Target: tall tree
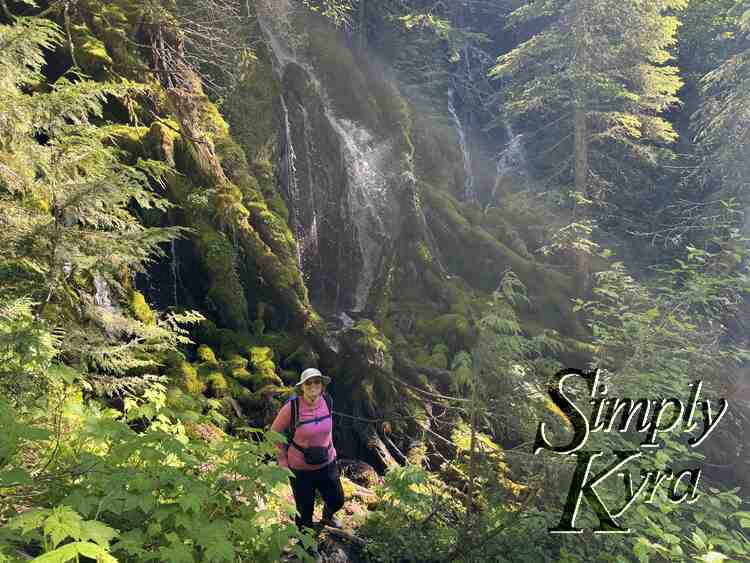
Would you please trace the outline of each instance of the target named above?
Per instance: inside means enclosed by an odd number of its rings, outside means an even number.
[[[718,66],[706,74],[701,81],[703,98],[701,107],[696,114],[699,147],[703,158],[701,168],[704,181],[720,190],[722,197],[738,197],[746,206],[750,201],[748,192],[750,173],[750,96],[750,0],[736,0],[725,14],[732,24],[725,33],[724,58]],[[747,217],[745,223],[749,225]]]
[[[600,222],[612,228],[619,224],[623,213],[629,220],[638,216],[631,197],[653,193],[657,179],[655,169],[660,154],[677,136],[671,125],[661,114],[678,100],[676,94],[681,85],[677,67],[669,64],[678,22],[672,12],[685,6],[685,0],[557,0],[543,1],[531,0],[509,15],[508,25],[531,35],[516,48],[498,58],[490,74],[503,82],[501,96],[505,112],[516,118],[525,130],[528,153],[537,173],[546,181],[573,188],[578,203],[594,202]]]

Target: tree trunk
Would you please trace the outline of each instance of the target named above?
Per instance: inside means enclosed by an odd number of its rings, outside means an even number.
[[[585,7],[582,0],[576,0],[573,32],[575,40],[575,63],[576,67],[574,91],[574,153],[575,191],[588,200],[590,195],[588,188],[588,178],[589,164],[588,159],[586,106],[587,102],[586,85],[588,66],[587,40],[586,35]],[[590,257],[588,253],[579,249],[576,253],[577,270],[581,294],[588,292],[590,273]],[[580,206],[576,204],[576,215],[578,219],[585,219],[589,214],[587,203]]]

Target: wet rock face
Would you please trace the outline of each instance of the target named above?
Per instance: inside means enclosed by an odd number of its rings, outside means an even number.
[[[290,210],[290,220],[299,248],[299,261],[305,276],[311,299],[319,311],[363,310],[366,306],[369,291],[378,277],[384,250],[392,240],[398,221],[396,198],[398,179],[392,168],[397,155],[393,140],[376,136],[359,122],[341,117],[310,69],[294,62],[288,62],[284,67],[282,79],[283,95],[278,99],[281,145],[280,181]]]
[[[284,68],[283,95],[279,102],[279,118],[282,125],[282,151],[281,182],[290,211],[290,220],[299,248],[299,258],[311,299],[321,310],[337,310],[354,308],[357,283],[363,260],[357,241],[357,231],[349,216],[347,170],[340,139],[326,115],[326,109],[314,88],[310,77],[306,70],[294,63],[290,63]]]

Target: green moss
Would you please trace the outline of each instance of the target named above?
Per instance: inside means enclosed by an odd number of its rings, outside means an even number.
[[[442,343],[439,343],[433,347],[432,352],[430,356],[430,365],[437,368],[444,369],[448,369],[450,353],[448,348],[449,347]]]
[[[161,160],[174,167],[175,161],[175,144],[180,137],[179,130],[179,124],[172,119],[163,119],[153,122],[143,140],[147,147],[147,154],[154,159]],[[189,190],[185,188],[189,182],[184,177],[180,180],[174,178],[173,180],[176,184],[175,196],[179,196],[177,201],[183,201]],[[172,178],[176,175],[169,175]]]
[[[254,333],[258,336],[262,336],[265,330],[265,325],[264,318],[266,305],[262,302],[258,302],[256,312],[256,318],[253,324]]]
[[[418,241],[416,248],[416,254],[423,265],[427,267],[431,266],[433,262],[433,258],[430,251],[424,243]]]
[[[211,396],[219,398],[224,397],[228,391],[228,385],[224,375],[218,372],[213,372],[207,377],[208,388]]]
[[[148,142],[148,135],[150,131],[149,127],[138,127],[123,125],[109,125],[106,129],[111,136],[112,142],[118,147],[130,155],[129,158],[134,163],[138,157],[143,158],[147,156]]]
[[[75,59],[83,70],[87,73],[94,76],[98,75],[103,77],[102,72],[111,68],[113,61],[108,53],[105,45],[100,39],[93,35],[86,25],[80,24],[71,26],[71,37],[73,42]]]
[[[414,356],[414,360],[416,364],[425,366],[430,364],[431,358],[430,354],[428,354],[426,350],[422,349]]]
[[[469,347],[471,336],[470,323],[464,316],[457,314],[450,313],[439,316],[427,321],[421,320],[417,322],[417,330],[431,341],[437,343],[443,343],[453,349]]]
[[[248,352],[251,367],[255,372],[263,375],[267,375],[275,373],[275,366],[273,360],[273,350],[268,347],[251,347]]]
[[[192,395],[198,395],[202,394],[205,388],[203,382],[199,379],[198,374],[194,366],[187,362],[182,361],[171,373],[172,376],[181,388],[188,393]]]
[[[272,66],[269,60],[259,59],[250,64],[234,90],[229,93],[225,102],[222,106],[222,110],[231,125],[232,136],[237,140],[244,150],[246,156],[252,162],[257,159],[262,158],[275,137],[276,133],[273,120],[274,113],[273,105],[279,94],[279,85],[274,75]],[[269,176],[273,179],[273,173]]]
[[[264,403],[262,396],[251,391],[248,389],[244,388],[235,395],[235,397],[245,413],[250,413],[263,407]]]
[[[213,350],[208,346],[202,343],[198,348],[196,353],[198,359],[202,362],[209,362],[217,365],[217,359]]]
[[[183,412],[188,411],[199,412],[202,407],[199,400],[195,397],[187,394],[181,389],[179,387],[171,386],[167,388],[166,397],[166,405],[170,408],[178,412]]]
[[[150,325],[156,324],[156,315],[147,303],[143,294],[137,291],[133,291],[131,295],[130,308],[135,318],[144,323]]]
[[[196,241],[205,266],[208,271],[210,282],[207,298],[217,311],[220,319],[225,325],[231,328],[244,328],[248,326],[247,305],[242,284],[235,266],[237,259],[237,252],[226,236],[205,223],[201,223]]]
[[[361,345],[367,348],[370,348],[378,352],[388,352],[389,342],[386,336],[380,332],[371,320],[367,319],[362,319],[356,323],[351,329],[359,333],[359,341]]]
[[[248,364],[248,360],[239,354],[234,353],[229,356],[227,362],[225,362],[226,367],[230,370],[239,369],[245,369]]]
[[[449,221],[449,229],[458,233],[464,232],[470,228],[470,224],[459,212],[456,207],[458,202],[453,198],[447,194],[433,189],[422,190],[430,206],[439,212],[441,216]]]

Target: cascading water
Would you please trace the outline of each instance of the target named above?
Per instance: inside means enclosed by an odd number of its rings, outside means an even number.
[[[510,124],[506,123],[505,128],[506,136],[508,140],[503,150],[498,154],[495,179],[492,190],[490,202],[494,202],[505,181],[511,177],[516,182],[520,181],[524,185],[527,178],[527,164],[522,139],[522,135],[514,133]]]
[[[460,148],[462,155],[465,178],[464,195],[464,200],[476,203],[477,199],[474,183],[474,178],[471,160],[466,134],[463,126],[454,105],[454,92],[453,88],[449,88],[448,93],[448,110],[453,120],[458,135]]]
[[[376,270],[383,247],[390,234],[385,221],[389,213],[389,178],[383,172],[391,154],[391,148],[388,142],[374,143],[372,135],[365,129],[352,122],[342,119],[336,119],[329,115],[330,123],[343,141],[344,155],[349,183],[349,211],[357,228],[359,245],[364,261],[356,289],[354,311],[361,311],[365,306],[369,290],[377,274]]]
[[[371,286],[376,278],[382,252],[394,231],[397,209],[391,187],[396,180],[388,165],[394,154],[389,139],[379,139],[363,125],[339,115],[317,75],[308,53],[300,47],[304,34],[294,32],[295,7],[285,0],[266,0],[259,3],[259,21],[274,57],[274,69],[282,86],[279,106],[284,129],[281,170],[281,182],[289,203],[293,231],[297,241],[300,265],[314,303],[325,309],[362,311],[366,306]]]
[[[297,249],[297,256],[298,264],[301,268],[303,263],[302,257],[303,249],[300,239],[302,228],[298,215],[301,204],[297,179],[296,162],[296,154],[294,148],[292,136],[288,109],[283,95],[279,96],[284,126],[284,139],[281,159],[282,167],[282,183],[286,186],[287,192],[287,196],[291,204],[290,215],[290,220],[292,229],[298,242]]]
[[[94,276],[93,281],[95,289],[95,293],[94,300],[96,305],[112,312],[114,309],[109,293],[109,287],[106,280],[98,271]]]
[[[298,108],[301,114],[303,125],[303,134],[307,173],[307,185],[309,189],[309,206],[308,211],[311,216],[309,222],[309,228],[307,232],[301,232],[297,239],[302,249],[301,251],[303,256],[319,256],[318,223],[318,218],[317,207],[315,203],[315,194],[312,188],[314,184],[312,155],[314,150],[314,140],[311,122],[309,118],[307,110],[303,104],[299,104]]]

